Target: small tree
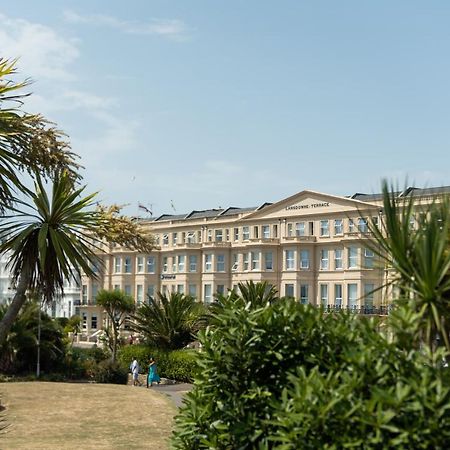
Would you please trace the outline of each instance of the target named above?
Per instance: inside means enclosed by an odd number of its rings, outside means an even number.
[[[194,340],[194,336],[203,325],[206,310],[203,304],[197,302],[194,297],[178,293],[170,293],[169,296],[159,293],[157,301],[149,296],[149,304],[141,306],[134,317],[136,323],[131,325],[134,330],[144,335],[148,342],[160,348],[173,350],[182,348]]]
[[[130,314],[134,311],[135,307],[134,301],[132,297],[119,290],[100,290],[97,295],[97,304],[103,307],[108,317],[108,324],[105,329],[108,345],[112,354],[112,362],[116,360],[118,346],[120,334],[120,330],[128,316]]]

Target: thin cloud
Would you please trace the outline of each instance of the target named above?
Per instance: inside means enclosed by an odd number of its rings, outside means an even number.
[[[25,73],[33,78],[41,79],[60,80],[68,81],[74,78],[69,69],[70,65],[78,58],[80,54],[77,46],[78,42],[74,39],[67,38],[57,33],[51,28],[38,23],[33,23],[23,19],[14,19],[0,13],[0,54],[7,58],[20,58],[19,68],[21,72]]]
[[[120,31],[127,34],[142,35],[157,35],[171,40],[184,41],[189,38],[190,30],[183,21],[176,19],[161,19],[151,18],[148,22],[128,21],[121,20],[115,17],[101,14],[82,15],[67,9],[64,13],[64,17],[67,22],[75,24],[82,24],[109,27]]]

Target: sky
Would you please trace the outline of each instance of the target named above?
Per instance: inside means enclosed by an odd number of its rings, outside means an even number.
[[[337,195],[379,192],[381,178],[418,187],[450,185],[450,1],[343,1],[195,0],[132,0],[124,1],[67,0],[20,0],[0,3],[0,57],[19,58],[17,80],[32,78],[31,95],[23,106],[27,112],[40,112],[68,134],[73,150],[80,156],[87,191],[98,191],[101,202],[126,205],[125,213],[146,216],[139,203],[157,215],[231,206],[246,207],[277,201],[306,189]]]

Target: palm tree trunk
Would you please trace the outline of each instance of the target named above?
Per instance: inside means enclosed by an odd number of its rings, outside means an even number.
[[[26,299],[26,292],[28,288],[30,280],[31,274],[31,269],[26,263],[23,267],[18,285],[14,297],[5,314],[0,322],[0,346],[5,342],[9,331]]]

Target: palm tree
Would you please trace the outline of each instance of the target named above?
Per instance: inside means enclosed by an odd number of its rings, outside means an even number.
[[[203,320],[206,311],[204,305],[196,301],[194,297],[178,293],[171,293],[168,295],[159,293],[157,300],[149,296],[149,304],[142,305],[134,316],[136,323],[131,325],[132,329],[144,335],[148,342],[160,348],[173,350],[182,348],[194,340],[194,336],[204,324]]]
[[[38,114],[29,114],[21,111],[22,101],[30,94],[22,94],[17,92],[30,84],[29,80],[18,83],[8,78],[15,74],[15,60],[11,61],[0,58],[0,210],[13,202],[16,189],[21,191],[25,188],[17,176],[17,171],[24,171],[33,176],[36,171],[46,178],[50,178],[58,171],[67,170],[73,180],[80,178],[77,172],[79,166],[76,162],[77,156],[72,153],[63,133],[56,129],[54,125]]]
[[[97,304],[105,309],[109,319],[109,325],[105,330],[112,356],[112,361],[115,362],[116,358],[120,332],[121,327],[125,322],[128,316],[134,311],[135,307],[134,299],[130,296],[119,290],[100,290],[97,295],[96,300]]]
[[[441,338],[446,348],[450,350],[449,332],[450,328],[450,203],[447,196],[414,210],[414,203],[418,202],[410,194],[400,199],[385,180],[382,185],[383,201],[383,220],[379,225],[371,224],[370,229],[374,237],[373,250],[384,262],[389,274],[389,279],[386,284],[397,288],[399,297],[395,302],[410,305],[413,310],[420,313],[422,324],[421,328],[425,342],[432,347],[437,337]]]
[[[27,290],[33,290],[40,293],[44,301],[51,301],[59,293],[63,293],[64,279],[69,279],[74,276],[74,272],[82,270],[89,276],[95,277],[92,267],[97,260],[92,243],[100,219],[97,211],[93,209],[95,193],[81,198],[85,187],[75,187],[68,173],[64,171],[56,176],[53,185],[51,200],[47,194],[40,176],[36,173],[35,193],[26,188],[27,200],[18,201],[19,207],[10,207],[14,215],[7,216],[0,226],[0,253],[11,252],[8,263],[11,269],[12,281],[16,288],[14,297],[7,311],[0,322],[0,345],[4,342],[9,329],[26,299]]]

